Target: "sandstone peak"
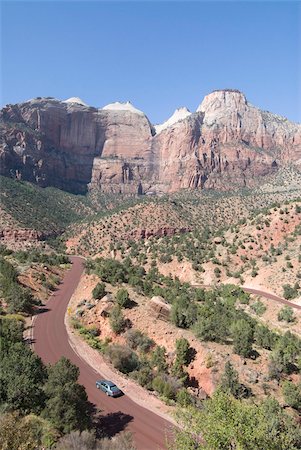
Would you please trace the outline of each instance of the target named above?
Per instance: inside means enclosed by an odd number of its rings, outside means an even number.
[[[60,102],[60,100],[56,98],[52,97],[43,97],[37,96],[39,97],[32,98],[24,102],[25,103],[34,104],[39,103],[43,103],[48,102],[46,103],[55,102]]]
[[[17,105],[9,105],[0,111],[1,130],[0,137],[0,174],[10,177],[34,182],[42,186],[53,186],[76,193],[84,193],[89,189],[99,189],[103,192],[129,194],[174,192],[180,189],[227,189],[256,185],[260,178],[273,173],[288,163],[301,168],[301,126],[252,106],[241,92],[224,90],[213,92],[205,97],[197,112],[192,114],[185,108],[180,108],[163,124],[156,126],[157,134],[145,115],[129,103],[113,103],[101,109],[89,108],[70,101],[66,103],[48,97],[40,98]]]
[[[117,102],[111,103],[103,107],[102,110],[124,111],[128,111],[136,114],[143,115],[144,117],[145,114],[144,113],[133,106],[130,101],[126,101],[128,102]]]
[[[168,120],[161,124],[157,125],[154,126],[155,130],[156,130],[156,134],[158,134],[165,129],[186,118],[191,115],[191,112],[185,107],[179,107],[181,108],[177,108],[173,114]]]
[[[227,90],[216,90],[206,96],[205,97],[202,102],[197,109],[197,112],[202,112],[206,113],[216,111],[223,109],[228,109],[233,111],[238,110],[245,109],[248,104],[247,100],[244,94],[237,90],[225,89]]]
[[[72,97],[68,99],[63,101],[63,103],[71,104],[73,103],[88,107],[88,105],[82,100],[78,97]]]

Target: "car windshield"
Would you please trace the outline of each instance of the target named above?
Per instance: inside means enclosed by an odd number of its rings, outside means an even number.
[[[111,386],[111,391],[113,391],[114,392],[119,391],[119,390],[116,385],[115,386]]]

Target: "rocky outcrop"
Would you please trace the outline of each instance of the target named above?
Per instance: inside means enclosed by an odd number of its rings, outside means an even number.
[[[153,127],[144,113],[129,103],[113,103],[101,109],[90,107],[81,100],[74,97],[63,102],[50,98],[39,98],[17,105],[7,105],[0,112],[0,174],[34,182],[42,186],[53,186],[77,193],[83,193],[90,189],[99,189],[105,192],[139,194],[148,193],[172,192],[183,188],[194,189],[201,188],[228,189],[245,186],[253,186],[263,177],[276,171],[281,166],[291,163],[301,167],[301,126],[293,123],[282,117],[260,110],[249,103],[240,91],[222,90],[207,95],[194,114],[183,108],[179,109],[164,124]]]
[[[7,242],[33,242],[45,240],[50,237],[50,236],[38,231],[29,229],[25,229],[19,228],[21,229],[3,228],[5,229],[0,229],[0,241]]]
[[[165,321],[169,321],[171,312],[171,305],[166,302],[163,297],[159,296],[155,296],[150,299],[148,306],[150,311],[151,315],[157,319],[163,320]]]
[[[0,150],[1,174],[35,182],[42,186],[50,185],[76,193],[85,193],[89,185],[111,192],[131,192],[136,193],[140,190],[139,181],[150,177],[153,171],[150,170],[152,127],[144,114],[138,114],[130,110],[98,109],[85,106],[81,103],[72,101],[60,102],[54,99],[37,99],[18,105],[7,105],[1,112],[1,133]]]
[[[292,161],[299,167],[301,162],[301,126],[290,122],[284,118],[258,109],[248,103],[244,95],[238,91],[217,91],[207,95],[195,113],[160,132],[154,139],[160,154],[160,179],[168,182],[170,191],[174,191],[180,188],[205,188],[228,189],[238,187],[255,185],[261,177],[273,173],[280,166]]]

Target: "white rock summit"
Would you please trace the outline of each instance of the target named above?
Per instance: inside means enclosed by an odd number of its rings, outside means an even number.
[[[73,103],[88,107],[90,105],[88,105],[82,100],[78,97],[72,97],[68,99],[62,102],[64,103],[71,104]]]
[[[181,107],[177,109],[176,109],[172,116],[166,121],[164,123],[157,125],[154,126],[155,130],[156,130],[156,134],[158,134],[165,129],[186,118],[191,115],[191,112],[185,107]]]
[[[102,110],[106,110],[123,111],[128,111],[137,114],[141,115],[145,115],[143,112],[134,107],[131,103],[131,102],[128,101],[123,103],[121,102],[115,102],[107,105],[102,108]]]

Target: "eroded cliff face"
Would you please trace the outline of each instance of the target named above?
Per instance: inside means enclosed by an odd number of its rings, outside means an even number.
[[[53,186],[77,193],[84,193],[88,189],[99,189],[105,192],[144,193],[172,192],[182,188],[203,188],[230,189],[238,187],[255,185],[261,177],[271,173],[281,166],[290,163],[301,166],[301,126],[276,115],[262,111],[249,104],[243,94],[237,91],[224,90],[211,93],[203,101],[195,113],[189,114],[174,123],[154,128],[144,114],[128,104],[114,104],[102,109],[91,108],[78,100],[62,102],[54,99],[36,99],[19,105],[8,105],[1,110],[0,161],[0,174],[37,183],[42,186]]]
[[[207,95],[195,113],[160,132],[154,139],[160,155],[160,178],[168,183],[168,189],[173,191],[182,188],[211,188],[228,190],[232,188],[246,186],[254,186],[264,176],[270,174],[280,166],[292,162],[299,166],[301,162],[301,126],[290,122],[282,117],[260,110],[249,104],[243,94],[237,91],[217,91]]]
[[[92,187],[98,186],[105,191],[122,192],[127,190],[137,192],[137,178],[143,178],[147,169],[150,156],[150,143],[152,136],[152,128],[146,116],[128,112],[98,110],[76,103],[59,102],[53,99],[37,99],[18,105],[9,105],[1,110],[1,174],[35,182],[42,186],[50,185],[77,193],[84,193],[90,183]]]

